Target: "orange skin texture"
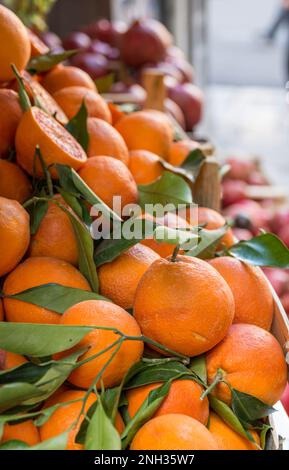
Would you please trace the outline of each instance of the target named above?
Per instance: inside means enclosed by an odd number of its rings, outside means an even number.
[[[248,439],[244,438],[237,433],[230,427],[215,413],[211,412],[210,415],[208,430],[209,429],[216,441],[220,450],[232,450],[255,451],[259,449],[251,442]],[[260,439],[258,435],[255,431],[250,431],[254,439],[259,446],[260,444]]]
[[[10,272],[19,263],[26,252],[30,241],[30,236],[29,215],[25,209],[16,201],[2,197],[0,197],[0,246],[2,247],[0,261],[0,277]]]
[[[6,296],[18,293],[30,288],[50,283],[54,283],[69,287],[90,291],[90,286],[84,277],[75,267],[64,261],[55,258],[41,257],[32,257],[27,259],[8,275],[4,283],[3,290]],[[4,303],[5,312],[7,321],[18,322],[58,324],[62,316],[54,312],[44,308],[17,300],[5,298]]]
[[[172,255],[174,250],[176,246],[165,242],[157,242],[152,237],[145,239],[140,243],[151,248],[163,258],[166,258]],[[158,224],[165,226],[175,229],[189,229],[190,225],[186,221],[185,219],[173,213],[168,213],[163,217],[155,219]]]
[[[90,157],[79,172],[80,176],[86,183],[111,209],[113,205],[113,196],[121,196],[121,206],[123,207],[129,204],[133,204],[137,203],[138,197],[138,191],[137,186],[129,170],[123,162],[114,158],[106,156]]]
[[[188,416],[180,414],[170,414],[156,417],[148,421],[137,433],[134,438],[129,450],[214,450],[218,450],[217,443],[212,435],[205,426],[196,420]]]
[[[107,122],[111,124],[111,114],[109,109],[106,103],[102,97],[94,90],[88,89],[87,87],[77,86],[68,86],[70,87],[63,88],[55,92],[53,95],[54,98],[58,104],[63,110],[69,119],[73,118],[79,110],[83,101],[84,101],[86,106],[89,117],[96,117],[102,119]]]
[[[207,353],[206,358],[209,384],[212,382],[219,368],[223,371],[225,380],[231,384],[231,386],[237,390],[254,396],[270,406],[274,405],[281,397],[287,382],[287,368],[282,349],[273,335],[258,326],[245,324],[236,324],[231,326],[226,338],[213,349]],[[214,389],[213,394],[218,398],[230,404],[231,400],[231,393],[227,384],[221,383]]]
[[[35,235],[32,235],[29,250],[29,256],[34,257],[51,257],[60,259],[76,266],[78,265],[78,246],[74,230],[68,215],[59,207],[54,202],[49,202],[47,211]],[[68,207],[60,195],[53,196],[58,202],[66,207]]]
[[[109,108],[111,113],[112,120],[112,124],[114,127],[117,123],[121,119],[125,116],[125,113],[122,111],[121,110],[119,106],[111,102],[109,102],[108,105]]]
[[[1,349],[0,352],[0,370],[5,370],[12,369],[21,365],[27,362],[28,362],[25,358],[25,357],[18,354],[6,351]]]
[[[80,302],[67,310],[61,317],[60,324],[67,325],[89,325],[113,328],[116,328],[125,334],[135,336],[141,336],[140,328],[134,318],[127,312],[118,306],[106,301],[96,300]],[[105,387],[113,387],[119,384],[131,366],[140,360],[143,352],[143,343],[140,341],[125,341],[111,362],[105,370],[101,377]],[[69,377],[69,382],[81,388],[88,388],[95,379],[97,375],[105,364],[110,358],[116,347],[108,351],[75,369]],[[81,356],[79,360],[83,360],[92,356],[114,343],[119,338],[113,331],[95,330],[87,334],[77,346],[79,348],[90,346],[89,350]],[[100,382],[96,385],[100,387]]]
[[[77,170],[86,162],[87,157],[83,149],[73,137],[54,119],[38,108],[32,107],[30,110],[26,111],[22,117],[16,133],[16,138],[15,142],[16,146],[18,164],[31,175],[33,175],[33,165],[36,146],[39,145],[42,156],[47,166],[57,163],[67,165]],[[43,175],[40,163],[37,158],[36,167],[36,173],[38,177]],[[57,173],[53,167],[50,171],[52,176],[56,179]]]
[[[164,170],[161,164],[157,155],[145,150],[135,150],[130,152],[129,168],[137,184],[145,185],[151,183],[161,176]]]
[[[64,66],[59,64],[55,67],[44,76],[42,82],[43,87],[50,93],[52,94],[64,88],[75,86],[85,87],[86,88],[95,91],[97,91],[95,84],[89,75],[84,71],[76,67],[72,66]]]
[[[115,128],[108,123],[101,119],[96,118],[88,118],[87,125],[88,132],[89,136],[89,142],[88,149],[87,153],[88,157],[93,157],[106,155],[114,158],[123,162],[127,167],[129,162],[129,153],[125,142],[121,135],[117,132]]]
[[[49,52],[49,48],[33,31],[28,28],[27,27],[27,32],[29,37],[31,48],[31,58],[36,57],[40,55],[46,54]]]
[[[235,315],[233,323],[244,323],[256,325],[269,331],[272,323],[274,306],[272,293],[269,284],[262,271],[259,267],[251,266],[234,258],[228,257],[221,257],[213,259],[209,262],[220,274],[225,280],[229,286],[233,294],[235,302]]]
[[[100,286],[100,294],[110,299],[115,303],[125,309],[132,308],[136,290],[140,280],[151,264],[160,257],[151,249],[140,244],[137,244],[123,253],[114,260],[101,266],[98,270],[98,274]]]
[[[199,384],[191,380],[177,380],[171,383],[170,391],[153,417],[169,414],[181,414],[189,416],[206,425],[209,417],[209,403],[207,397],[201,401],[200,398],[204,390]],[[134,389],[129,390],[125,393],[128,400],[128,411],[131,418],[135,415],[138,410],[148,396],[151,391],[161,386],[161,383],[147,385]]]
[[[134,315],[144,335],[179,353],[193,357],[211,349],[225,337],[233,320],[234,312],[234,302],[232,294],[228,286],[220,275],[213,269],[207,269],[209,264],[199,259],[179,255],[175,263],[163,258],[154,262],[141,279],[136,292],[134,307]]]
[[[16,15],[10,10],[1,5],[0,6],[0,30],[1,32],[0,41],[2,45],[0,53],[0,61],[1,65],[0,76],[0,81],[5,82],[11,80],[15,77],[11,67],[12,62],[20,72],[25,69],[30,57],[31,48],[28,34],[26,28]]]
[[[0,126],[1,130],[0,137],[0,156],[5,156],[9,150],[13,148],[16,131],[22,115],[23,113],[20,106],[18,95],[14,90],[7,89],[3,88],[5,89],[0,89]]]
[[[25,173],[18,165],[7,160],[0,159],[0,196],[6,198],[15,200],[22,204],[31,197],[32,193],[32,187],[30,181]]]
[[[1,299],[0,300],[0,321],[3,321],[4,319],[4,312],[3,303]]]
[[[46,422],[40,428],[40,436],[42,441],[52,438],[68,430],[69,428],[78,417],[82,406],[82,399],[84,398],[85,392],[72,390],[74,391],[67,391],[58,396],[56,403],[65,403],[70,401],[79,400],[57,409]],[[90,394],[86,402],[84,412],[78,423],[73,427],[69,433],[66,450],[83,450],[83,445],[76,443],[75,440],[85,413],[87,413],[90,407],[96,400],[96,395]]]
[[[19,440],[24,442],[30,446],[37,445],[40,441],[40,437],[39,432],[37,428],[34,424],[32,420],[28,420],[21,423],[16,424],[12,424],[6,423],[4,426],[1,442],[2,443],[6,442],[10,440]]]
[[[181,166],[182,164],[186,159],[190,153],[192,151],[198,149],[196,148],[200,148],[200,144],[198,142],[191,140],[187,139],[189,140],[183,140],[175,142],[172,143],[169,150],[168,162],[173,165],[176,166]]]
[[[140,111],[127,115],[117,122],[116,127],[125,140],[129,150],[147,150],[165,159],[169,158],[168,157],[170,146],[173,140],[173,132],[169,121],[165,114],[157,111]]]
[[[209,208],[203,207],[193,207],[187,209],[185,214],[181,213],[180,215],[185,217],[188,223],[193,226],[199,225],[203,225],[206,230],[214,230],[218,229],[222,227],[226,224],[226,220],[221,214],[214,210]],[[224,236],[221,240],[218,249],[222,249],[224,246],[230,248],[235,242],[232,230],[229,228]]]

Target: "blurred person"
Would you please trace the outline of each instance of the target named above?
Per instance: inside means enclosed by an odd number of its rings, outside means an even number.
[[[287,31],[287,37],[286,60],[286,79],[289,80],[289,0],[282,0],[282,5],[278,14],[275,20],[271,26],[265,37],[267,40],[272,41],[274,40],[277,33],[280,27],[284,25],[286,27]]]

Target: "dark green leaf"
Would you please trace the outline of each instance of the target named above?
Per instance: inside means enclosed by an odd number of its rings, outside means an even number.
[[[122,448],[125,450],[132,440],[139,429],[153,416],[160,406],[170,391],[171,382],[170,380],[156,389],[151,391],[135,415],[128,424],[125,429],[121,436],[122,442]]]
[[[185,246],[188,249],[192,249],[192,247],[196,246],[198,241],[199,237],[198,233],[194,233],[193,231],[177,229],[167,227],[163,226],[160,226],[155,229],[154,234],[154,239],[159,243],[163,242],[174,245],[179,245],[181,249]]]
[[[106,75],[95,80],[95,82],[97,89],[100,94],[109,92],[115,80],[115,74],[113,73],[109,73],[111,74]]]
[[[40,357],[52,355],[69,349],[79,343],[87,333],[93,331],[94,327],[44,324],[17,323],[9,322],[0,322],[0,348],[12,352],[23,355]],[[24,384],[28,386],[30,384]]]
[[[254,440],[250,433],[245,429],[240,421],[228,405],[210,394],[209,398],[210,406],[221,419],[229,426],[241,436],[247,439],[252,442],[254,442]]]
[[[103,264],[108,263],[116,259],[119,255],[138,243],[146,237],[152,236],[156,225],[152,220],[144,219],[132,219],[134,220],[129,220],[124,223],[121,230],[123,235],[123,228],[125,225],[128,229],[124,228],[125,233],[128,233],[130,227],[132,227],[133,232],[138,234],[137,236],[130,239],[127,238],[129,237],[116,239],[104,240],[98,245],[95,251],[94,258],[97,268]]]
[[[140,361],[137,365],[133,366],[126,378],[124,389],[130,389],[139,387],[144,385],[156,383],[178,378],[181,376],[192,376],[192,374],[188,368],[180,362],[175,361],[177,360],[165,359],[161,359],[148,362]]]
[[[65,127],[69,132],[79,143],[86,152],[88,147],[89,141],[89,136],[87,128],[87,119],[88,115],[86,107],[85,102],[83,101],[79,110],[75,116],[67,123]]]
[[[289,268],[289,250],[281,240],[275,235],[269,233],[265,233],[246,241],[242,241],[230,248],[228,252],[230,255],[240,260],[248,263],[252,265],[282,268]]]
[[[63,199],[66,203],[73,211],[79,218],[81,220],[83,220],[83,212],[82,207],[80,202],[81,200],[77,198],[77,197],[61,188],[57,188],[58,191],[61,195]]]
[[[69,50],[56,54],[49,52],[47,54],[43,54],[32,58],[26,67],[28,71],[33,74],[38,73],[42,73],[47,72],[58,64],[64,61],[77,54],[78,50]]]
[[[23,80],[16,67],[13,63],[11,66],[17,81],[18,87],[19,100],[20,104],[21,107],[24,112],[30,109],[31,108],[31,104],[30,99],[26,91],[26,89]]]
[[[139,185],[139,202],[143,209],[146,204],[160,204],[164,205],[171,204],[176,207],[181,204],[192,204],[192,194],[189,186],[182,177],[176,175],[169,172],[165,171],[159,179],[148,185]]]
[[[82,422],[76,437],[75,441],[79,444],[84,444],[88,427],[91,419],[96,409],[97,405],[97,401],[95,401],[89,408]]]
[[[217,248],[221,241],[221,240],[226,233],[228,229],[227,225],[215,230],[209,230],[203,229],[199,232],[199,236],[201,240],[199,244],[194,248],[186,253],[187,256],[197,257],[203,259],[208,259],[213,258]]]
[[[48,208],[48,201],[36,201],[33,205],[28,208],[28,209],[30,216],[30,229],[31,235],[33,235],[37,232],[42,221],[47,212]]]
[[[268,442],[268,434],[272,429],[273,428],[269,425],[263,423],[261,428],[260,437],[260,441],[261,447],[264,451],[266,447],[266,443]]]
[[[69,435],[69,431],[63,433],[49,439],[43,441],[38,444],[35,445],[27,448],[24,450],[64,450],[66,449]]]
[[[186,159],[182,164],[181,167],[185,170],[193,175],[194,179],[194,181],[197,177],[202,166],[206,159],[205,155],[203,153],[200,149],[196,149],[192,151],[191,151]]]
[[[0,450],[25,450],[29,447],[28,444],[20,440],[10,440],[0,444]]]
[[[36,387],[32,384],[25,383],[21,382],[15,382],[11,384],[3,385],[0,389],[0,412],[5,411],[27,400],[35,398],[41,399],[40,398],[42,395],[42,391]]]
[[[106,414],[103,407],[100,397],[98,397],[96,409],[91,419],[87,429],[84,445],[85,450],[121,450],[121,442],[119,434]]]
[[[257,398],[251,395],[232,389],[232,408],[234,412],[242,422],[252,424],[256,421],[260,419],[264,418],[277,411],[270,406],[264,403]]]
[[[75,288],[64,286],[57,284],[49,283],[51,284],[40,285],[10,296],[5,296],[8,298],[19,300],[39,306],[53,311],[57,313],[62,314],[69,308],[74,305],[83,301],[90,300],[109,300],[96,293]]]
[[[0,385],[7,384],[15,382],[21,382],[33,384],[34,383],[44,376],[51,366],[49,364],[41,365],[36,364],[31,362],[26,362],[15,368],[6,370],[0,371]]]
[[[189,367],[191,371],[195,373],[200,379],[204,384],[207,384],[207,374],[206,359],[205,355],[201,355],[193,358]]]

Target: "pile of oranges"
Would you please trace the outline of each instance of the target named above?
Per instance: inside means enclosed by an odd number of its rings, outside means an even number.
[[[39,387],[38,398],[26,396],[17,405],[26,404],[24,416],[14,401],[0,405],[0,409],[9,413],[0,416],[3,427],[0,446],[41,448],[43,442],[54,443],[58,436],[66,435],[64,449],[108,449],[129,448],[133,450],[177,449],[192,450],[257,450],[263,447],[260,430],[264,424],[265,413],[248,426],[242,422],[238,431],[220,410],[220,406],[229,415],[237,412],[234,403],[236,394],[270,409],[280,398],[287,383],[287,368],[282,349],[270,332],[273,315],[273,296],[261,270],[226,255],[226,249],[235,243],[229,227],[219,243],[223,256],[208,260],[176,253],[176,245],[150,238],[131,245],[103,264],[93,266],[100,286],[96,293],[85,270],[77,231],[71,216],[84,228],[89,224],[79,215],[89,211],[90,201],[82,199],[82,211],[74,204],[69,204],[75,194],[59,184],[59,164],[70,168],[109,209],[113,208],[113,196],[121,196],[122,207],[139,201],[139,185],[148,185],[161,178],[164,172],[163,160],[174,166],[180,166],[198,145],[189,140],[175,142],[172,125],[166,115],[156,111],[142,110],[129,114],[104,101],[90,77],[78,68],[58,64],[47,72],[32,75],[26,70],[30,59],[46,51],[14,14],[0,5],[0,36],[7,47],[0,49],[0,272],[2,291],[0,302],[0,348],[3,328],[15,325],[16,346],[0,349],[1,384],[5,391],[5,375],[8,370],[15,378],[13,385],[24,380],[27,367],[41,368],[61,364],[78,354],[74,365],[66,376],[47,392]],[[88,328],[70,348],[55,347],[52,354],[20,354],[21,345],[41,343],[52,326],[58,327],[60,332],[71,326]],[[159,223],[172,229],[179,227],[189,230],[194,225],[205,226],[207,230],[215,230],[226,225],[223,217],[212,209],[198,208],[195,224],[186,216],[168,213]],[[21,293],[29,293],[39,287],[64,286],[82,294],[60,313],[44,298],[37,301],[25,300]],[[75,118],[84,103],[87,113],[88,144],[85,149],[65,126]],[[97,435],[93,440],[93,421],[98,412],[105,415],[104,422],[115,444],[107,443],[99,447]],[[25,332],[31,325],[35,327],[33,338],[25,338]],[[30,211],[35,203],[40,204],[37,216]],[[24,329],[18,342],[19,323]],[[114,397],[112,408],[108,403],[109,397]],[[202,363],[202,372],[195,366]],[[162,374],[166,367],[169,375]]]

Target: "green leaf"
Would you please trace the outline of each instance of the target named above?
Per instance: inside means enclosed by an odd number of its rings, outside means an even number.
[[[84,446],[85,450],[121,450],[121,442],[119,434],[106,414],[103,407],[100,397],[98,397],[96,409],[92,417],[88,426]]]
[[[202,151],[198,148],[190,152],[185,161],[182,163],[181,168],[183,168],[187,172],[193,175],[194,181],[195,181],[206,158]]]
[[[30,215],[30,229],[31,235],[34,235],[38,230],[41,223],[47,212],[48,208],[48,201],[35,201],[35,203],[27,208]]]
[[[187,256],[197,257],[203,259],[208,259],[213,258],[217,248],[221,241],[221,240],[228,230],[228,226],[224,224],[224,226],[218,229],[214,230],[209,230],[203,229],[199,232],[200,242],[196,247],[186,253]]]
[[[252,442],[254,442],[254,440],[250,433],[244,428],[242,424],[238,418],[227,404],[218,399],[211,394],[209,397],[210,406],[221,419],[236,432],[241,436],[247,439]]]
[[[0,444],[0,450],[25,450],[30,447],[28,445],[28,444],[20,440],[10,440]]]
[[[69,132],[79,143],[86,152],[88,147],[89,141],[89,136],[87,128],[87,120],[88,114],[84,99],[80,108],[76,115],[67,123],[65,127]]]
[[[20,105],[23,111],[25,112],[31,108],[31,104],[30,99],[26,91],[25,85],[24,84],[23,79],[19,73],[19,72],[14,64],[12,64],[11,67],[16,78],[18,85],[18,89],[19,99]]]
[[[127,376],[125,381],[124,388],[126,390],[139,387],[144,385],[156,383],[160,382],[164,382],[178,378],[181,376],[186,376],[186,378],[193,375],[192,374],[189,369],[183,364],[175,360],[169,359],[161,359],[157,360],[153,360],[149,362],[145,361],[141,361],[132,367]]]
[[[63,206],[61,208],[63,209],[69,218],[72,224],[76,238],[78,247],[79,262],[79,271],[83,274],[90,284],[93,291],[97,293],[99,288],[98,278],[96,268],[94,261],[94,245],[93,240],[89,231],[85,225],[70,211]]]
[[[120,254],[124,252],[141,241],[146,237],[149,237],[153,235],[156,224],[152,221],[144,219],[134,219],[131,223],[136,224],[132,227],[135,228],[138,236],[130,239],[126,238],[103,240],[97,247],[95,251],[94,258],[95,263],[97,267],[110,262],[117,258]],[[127,220],[122,226],[123,228],[124,224],[129,224],[130,220]]]
[[[289,250],[281,240],[277,236],[270,233],[264,233],[247,241],[242,241],[230,248],[228,252],[230,255],[240,260],[256,266],[261,266],[283,268],[289,268]]]
[[[24,450],[64,450],[66,449],[69,435],[69,431],[68,431],[51,438],[43,441],[38,444],[35,445],[27,448]]]
[[[239,391],[235,389],[231,389],[232,397],[232,408],[234,412],[242,422],[251,424],[260,419],[265,418],[276,411],[275,409],[259,400],[259,399],[253,396]]]
[[[81,200],[77,198],[77,197],[61,188],[58,187],[57,189],[63,199],[66,203],[80,219],[81,220],[83,220],[83,212],[82,207],[80,203]]]
[[[206,361],[206,357],[205,355],[201,355],[193,358],[192,358],[190,366],[190,370],[196,374],[204,384],[207,384],[207,372]]]
[[[79,350],[67,357],[63,358],[58,361],[52,361],[46,365],[31,364],[27,378],[28,367],[24,368],[25,364],[10,371],[10,373],[2,374],[2,383],[6,379],[6,385],[0,386],[0,410],[5,411],[20,405],[34,405],[46,399],[63,384],[73,370],[78,359],[86,350]],[[31,378],[32,368],[34,373],[33,379]],[[27,379],[31,381],[28,383],[29,387],[27,387]]]
[[[103,300],[110,301],[94,292],[79,289],[60,285],[58,284],[50,283],[43,285],[37,286],[9,296],[4,296],[4,297],[22,301],[48,309],[60,314],[63,314],[67,309],[76,304],[88,300]]]
[[[75,170],[67,166],[59,164],[56,164],[57,174],[58,172],[61,187],[65,190],[72,193],[73,195],[77,196],[81,195],[84,199],[86,201],[92,206],[97,205],[100,211],[104,217],[115,222],[121,222],[121,218],[106,205],[89,187],[82,179]]]
[[[111,74],[108,74],[95,80],[95,84],[97,88],[98,92],[98,93],[102,94],[103,93],[108,93],[110,90],[115,80],[115,74],[113,73],[109,73]]]
[[[190,249],[197,244],[198,238],[199,240],[199,235],[188,230],[189,231],[179,229],[175,229],[163,226],[160,226],[155,229],[154,234],[154,240],[160,243],[163,242],[174,245],[180,245],[181,249],[183,245],[189,244]]]
[[[151,391],[135,415],[128,424],[125,429],[121,436],[122,442],[122,448],[125,450],[132,440],[139,429],[153,416],[160,406],[168,394],[171,386],[171,382],[170,380],[156,389]]]
[[[178,176],[167,171],[166,170],[159,179],[148,185],[138,185],[139,193],[139,202],[143,209],[146,204],[160,204],[164,205],[171,204],[177,206],[180,204],[192,204],[192,194],[189,186],[182,177]]]
[[[12,352],[22,355],[40,357],[49,356],[70,349],[81,341],[85,335],[93,331],[94,327],[82,326],[56,325],[48,324],[13,323],[14,322],[0,322],[0,348]]]
[[[269,437],[268,434],[272,429],[273,428],[269,425],[262,423],[262,425],[260,435],[260,441],[261,447],[264,451],[266,447],[266,443],[268,442],[268,440],[267,438]]]
[[[32,74],[48,72],[50,70],[58,64],[70,58],[78,53],[78,50],[69,50],[57,54],[49,52],[46,54],[44,54],[31,58],[26,68]]]

